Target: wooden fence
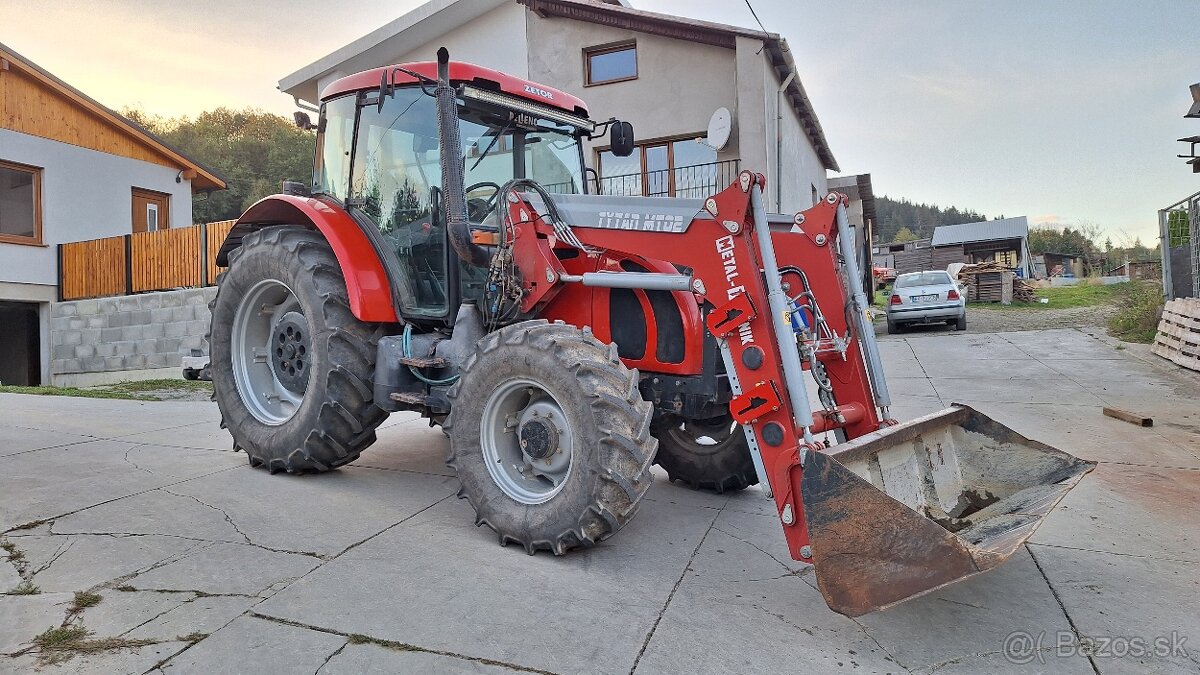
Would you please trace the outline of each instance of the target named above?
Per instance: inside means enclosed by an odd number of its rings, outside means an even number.
[[[217,252],[235,221],[229,220],[187,227],[140,233],[87,241],[66,243],[58,245],[60,300],[73,300],[214,285],[220,271],[215,262]]]
[[[1165,304],[1155,341],[1152,347],[1152,352],[1170,360],[1176,364],[1195,371],[1200,371],[1200,299],[1194,298],[1171,300]]]

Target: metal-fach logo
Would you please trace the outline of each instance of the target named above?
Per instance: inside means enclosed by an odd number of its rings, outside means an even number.
[[[1189,658],[1185,646],[1187,638],[1176,631],[1156,637],[1128,636],[1078,636],[1072,631],[1057,631],[1051,635],[1046,630],[1035,634],[1019,630],[1008,634],[1004,640],[1002,650],[1005,660],[1016,665],[1027,665],[1035,661],[1044,666],[1047,662],[1047,657],[1054,658],[1085,656],[1093,659],[1152,658]]]

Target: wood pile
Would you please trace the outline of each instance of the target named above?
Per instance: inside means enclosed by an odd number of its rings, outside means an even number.
[[[968,284],[968,297],[969,301],[988,302],[1002,302],[1006,274],[1012,277],[1012,300],[1018,302],[1036,302],[1035,289],[1025,279],[1015,276],[1010,268],[995,262],[984,262],[964,266],[958,273],[959,278]]]
[[[1155,341],[1150,351],[1186,368],[1200,372],[1200,299],[1194,298],[1171,300],[1165,304]]]

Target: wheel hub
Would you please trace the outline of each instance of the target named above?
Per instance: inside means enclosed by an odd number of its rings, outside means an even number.
[[[519,431],[520,443],[526,455],[534,459],[544,459],[552,455],[557,450],[559,442],[559,432],[552,424],[545,420],[536,418],[530,420],[521,426]]]
[[[523,504],[542,504],[560,491],[571,468],[574,442],[571,428],[560,405],[541,385],[526,379],[516,379],[500,385],[489,397],[484,406],[480,440],[488,470],[492,478],[505,494]]]
[[[285,313],[276,323],[273,332],[273,352],[270,362],[273,372],[280,383],[289,390],[296,393],[303,393],[307,388],[309,367],[309,356],[311,349],[309,324],[303,314],[295,311]]]

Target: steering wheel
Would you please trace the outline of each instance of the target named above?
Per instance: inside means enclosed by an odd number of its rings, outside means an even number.
[[[477,223],[481,222],[496,208],[496,204],[501,186],[495,182],[487,181],[481,181],[468,186],[463,192],[469,193],[477,189],[487,187],[491,187],[494,191],[493,195],[487,199],[474,198],[468,200],[468,215],[470,220]]]

